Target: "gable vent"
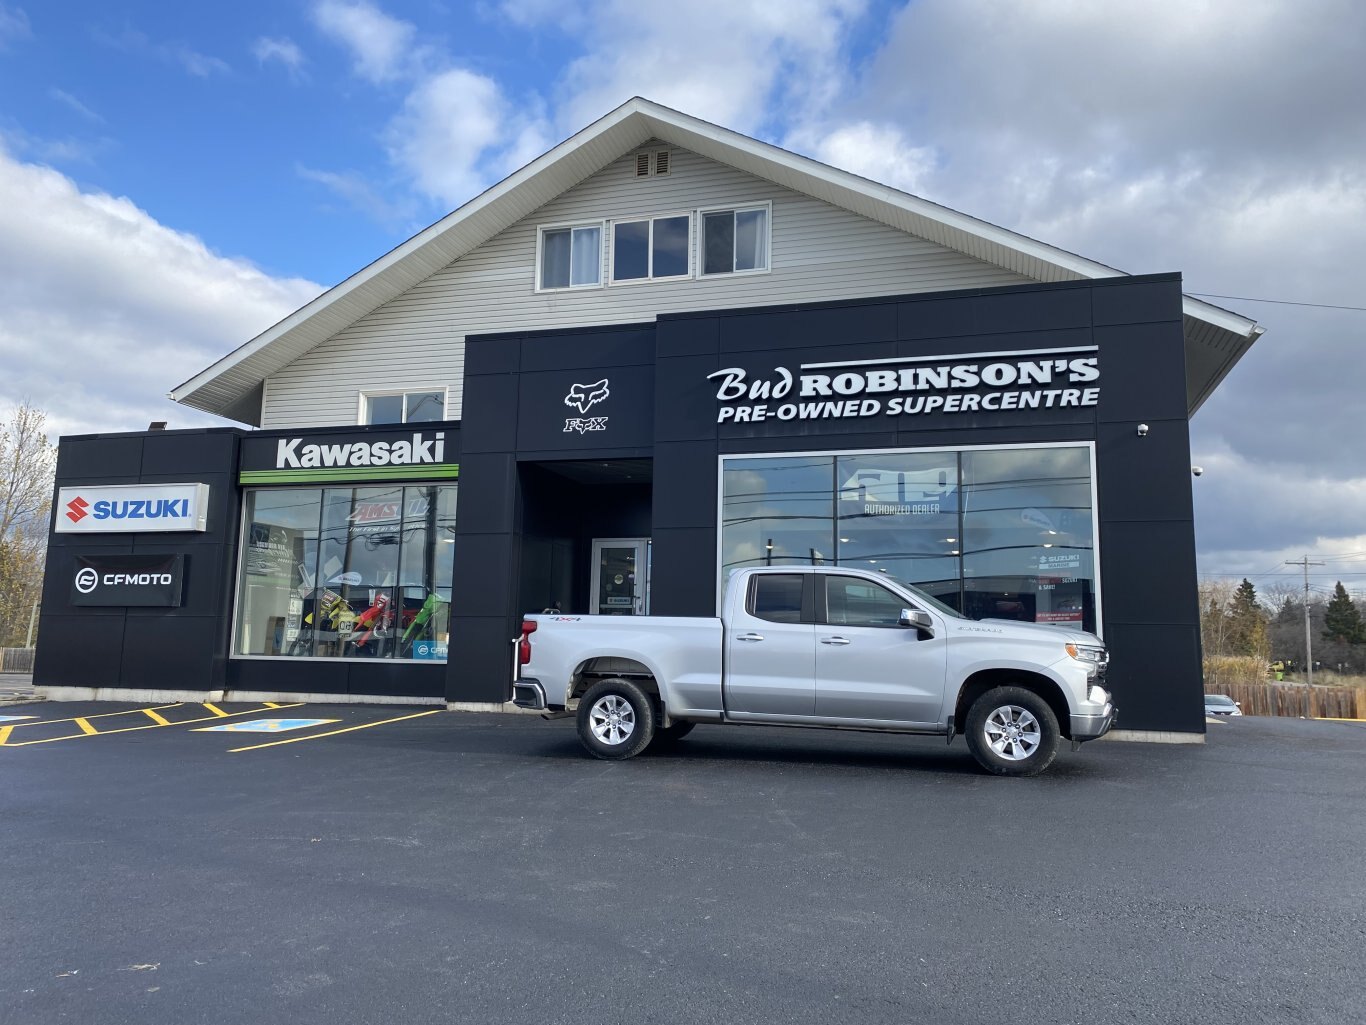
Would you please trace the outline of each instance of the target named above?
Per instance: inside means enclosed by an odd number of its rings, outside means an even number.
[[[660,175],[665,175],[669,173],[670,159],[670,152],[666,150],[664,151],[659,151],[655,153],[655,174]]]
[[[635,177],[646,177],[649,175],[650,153],[641,153],[636,156]]]

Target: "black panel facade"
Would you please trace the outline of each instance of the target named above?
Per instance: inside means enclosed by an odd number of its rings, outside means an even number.
[[[443,698],[456,702],[502,702],[510,696],[511,644],[522,615],[550,608],[590,613],[595,540],[647,541],[650,612],[663,615],[715,615],[722,553],[722,459],[803,453],[832,459],[1066,444],[1092,446],[1098,578],[1085,599],[1112,652],[1110,680],[1123,729],[1203,731],[1182,307],[1179,276],[1161,275],[662,316],[652,323],[467,338],[462,422],[285,431],[179,431],[62,439],[57,486],[202,482],[210,487],[208,530],[198,534],[52,534],[35,680],[38,684]],[[406,658],[285,658],[287,615],[260,614],[257,638],[267,656],[233,657],[234,601],[242,563],[241,520],[254,488],[355,488],[422,480],[458,484],[457,513],[438,557],[451,559],[448,654],[444,663]],[[79,607],[71,601],[79,561],[131,556],[178,556],[182,570],[179,606]],[[301,540],[262,529],[253,556],[283,564]],[[278,589],[322,590],[326,580]]]

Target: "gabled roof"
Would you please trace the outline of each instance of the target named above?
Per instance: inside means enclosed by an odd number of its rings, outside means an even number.
[[[171,391],[169,397],[186,405],[246,421],[254,417],[248,410],[263,381],[332,336],[466,254],[628,152],[655,138],[1030,278],[1043,282],[1123,276],[1124,272],[895,189],[637,97],[631,99],[424,230]],[[1252,320],[1188,296],[1184,298],[1190,411],[1198,407],[1262,331]]]

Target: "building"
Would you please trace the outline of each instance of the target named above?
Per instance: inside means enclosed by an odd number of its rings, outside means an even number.
[[[817,561],[882,569],[973,615],[1079,625],[1101,633],[1112,651],[1111,681],[1126,730],[1194,734],[1204,731],[1187,421],[1261,332],[1252,321],[1182,294],[1179,274],[1133,276],[641,99],[632,99],[175,389],[172,398],[252,427],[63,438],[35,682],[55,694],[304,695],[494,706],[510,697],[510,640],[524,611],[714,615],[724,574],[735,566]]]

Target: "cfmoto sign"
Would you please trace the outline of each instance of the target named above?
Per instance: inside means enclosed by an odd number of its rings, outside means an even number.
[[[184,554],[156,555],[76,556],[76,571],[72,578],[71,604],[75,606],[172,607],[181,605],[185,560]]]

